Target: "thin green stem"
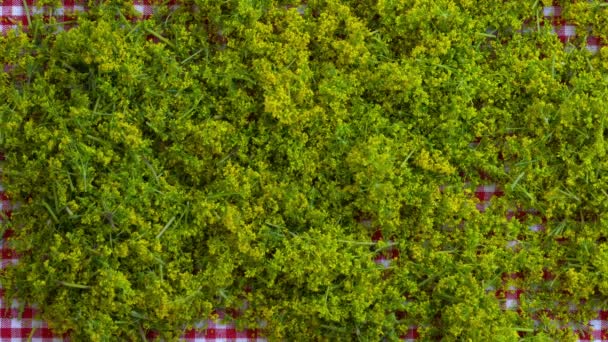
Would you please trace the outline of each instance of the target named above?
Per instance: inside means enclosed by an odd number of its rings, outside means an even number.
[[[91,288],[91,286],[79,284],[62,281],[57,282],[61,285],[72,288],[83,289],[87,289]]]
[[[159,233],[157,234],[156,239],[159,239],[167,229],[171,226],[174,221],[176,217],[177,216],[173,216],[167,223]]]
[[[47,202],[43,200],[42,203],[42,204],[47,210],[51,216],[51,217],[56,224],[60,223],[58,218]]]
[[[162,36],[158,33],[150,29],[147,29],[148,33],[152,34],[154,36],[164,43],[173,48],[175,48],[175,45],[166,38]]]

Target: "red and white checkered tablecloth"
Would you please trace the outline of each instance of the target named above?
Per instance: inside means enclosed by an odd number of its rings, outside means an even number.
[[[69,336],[54,335],[46,323],[36,319],[36,309],[31,306],[20,307],[18,302],[7,303],[3,297],[4,293],[0,288],[0,341],[21,341],[50,342],[69,341]],[[20,25],[28,26],[28,14],[42,14],[46,16],[55,16],[59,22],[72,21],[76,12],[86,11],[83,1],[62,0],[62,7],[51,13],[48,9],[35,8],[32,0],[0,0],[0,31],[4,34]],[[187,342],[218,341],[265,341],[256,330],[237,331],[233,325],[207,321],[200,324],[198,328],[187,332],[181,337]],[[542,9],[544,17],[551,20],[553,30],[564,44],[576,36],[578,28],[562,19],[560,6],[547,6]],[[608,342],[608,311],[599,310],[596,318],[587,323],[587,331],[579,333],[579,342],[602,341]],[[482,212],[488,208],[491,198],[502,196],[503,193],[499,186],[488,181],[488,184],[476,187],[475,195],[479,200],[478,209]],[[511,286],[496,292],[503,299],[505,311],[515,309],[519,306],[519,299],[524,290]],[[12,251],[5,246],[4,241],[9,231],[0,242],[0,268],[4,268],[7,264],[15,263],[19,260]],[[134,6],[141,19],[148,19],[153,13],[154,7],[149,0],[134,0]],[[375,259],[377,263],[388,266],[392,260],[399,257],[398,250],[390,250]],[[0,184],[0,210],[10,217],[11,205]],[[593,53],[597,52],[603,44],[598,37],[588,37],[586,48]],[[412,326],[406,335],[401,337],[405,341],[417,341],[419,336],[416,326]],[[529,228],[535,232],[544,229],[543,225],[534,225]],[[371,237],[375,241],[383,238],[379,231]],[[517,278],[517,273],[504,277]],[[509,213],[513,217],[517,217],[520,213]],[[518,241],[511,241],[510,245],[515,246]],[[22,315],[18,314],[22,310]]]
[[[0,30],[3,34],[13,29],[17,28],[19,24],[26,26],[28,25],[28,12],[30,15],[39,14],[43,14],[46,16],[54,16],[60,23],[74,19],[74,13],[85,11],[86,7],[83,1],[65,0],[61,0],[62,6],[51,12],[34,6],[34,0],[0,0]],[[149,0],[134,0],[134,6],[136,10],[140,15],[140,18],[145,19],[149,18],[153,13],[154,7]]]

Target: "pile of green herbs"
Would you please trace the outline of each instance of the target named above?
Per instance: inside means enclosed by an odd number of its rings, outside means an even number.
[[[163,5],[151,20],[133,21],[133,6],[122,1],[90,2],[88,11],[78,15],[73,29],[57,32],[58,24],[32,15],[29,30],[0,37],[0,63],[8,66],[0,76],[0,148],[6,153],[1,179],[10,197],[21,205],[4,228],[15,231],[8,242],[22,258],[1,273],[8,297],[35,304],[56,333],[69,332],[74,340],[135,340],[153,330],[169,341],[219,309],[240,309],[236,326],[262,329],[269,340],[396,339],[417,324],[422,339],[469,340],[570,339],[574,332],[561,326],[589,322],[608,297],[608,161],[604,139],[608,100],[608,48],[592,55],[583,47],[587,34],[607,38],[606,7],[597,1],[564,4],[563,17],[577,20],[578,36],[564,47],[542,15],[544,1],[384,0],[236,1],[184,0],[173,11]],[[484,214],[477,211],[473,186],[483,184],[480,171],[504,186],[504,197],[496,198]],[[522,288],[519,310],[504,310],[504,288]],[[387,268],[373,261],[393,248],[400,254]],[[520,220],[506,218],[508,210],[536,210]],[[528,229],[545,217],[545,229],[537,232]],[[375,242],[370,238],[379,228],[385,238]]]

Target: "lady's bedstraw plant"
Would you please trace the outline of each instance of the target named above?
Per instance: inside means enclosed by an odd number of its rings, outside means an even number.
[[[42,316],[57,333],[69,332],[74,340],[138,340],[151,330],[172,341],[197,322],[214,316],[214,310],[247,307],[237,319],[238,327],[256,328],[265,320],[263,334],[271,340],[395,340],[413,325],[420,326],[421,339],[514,341],[527,332],[529,338],[573,338],[570,330],[556,329],[554,322],[586,322],[608,294],[608,166],[605,143],[608,49],[592,55],[583,48],[565,50],[542,16],[542,1],[307,1],[184,1],[173,11],[163,10],[150,21],[131,21],[133,6],[122,2],[91,2],[72,30],[57,32],[57,26],[32,15],[33,30],[9,33],[0,39],[0,63],[9,66],[0,76],[0,147],[4,152],[3,183],[12,199],[22,204],[5,226],[15,231],[8,243],[22,256],[18,264],[3,269],[1,281],[9,297],[38,305]],[[476,209],[470,186],[481,183],[480,170],[503,185],[505,196],[495,200],[482,216]],[[575,12],[582,25],[601,25],[607,9],[597,1],[565,6],[565,18]],[[522,289],[520,312],[502,309],[504,297],[499,291],[513,285]],[[384,269],[373,258],[394,248],[400,255]],[[505,218],[506,210],[537,210],[521,220]],[[546,217],[545,229],[535,233],[527,227],[541,222]],[[378,228],[385,238],[373,243],[371,237]],[[570,303],[580,304],[577,312],[568,311]]]

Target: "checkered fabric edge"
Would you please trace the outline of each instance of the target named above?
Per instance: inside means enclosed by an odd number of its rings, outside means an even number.
[[[238,331],[231,325],[222,324],[218,322],[208,321],[195,325],[195,328],[187,331],[180,337],[180,341],[191,342],[218,341],[239,342],[265,341],[265,338],[260,337],[260,333],[256,330]],[[150,341],[159,336],[152,332],[146,336]]]
[[[4,342],[13,341],[25,341],[30,339],[34,342],[57,342],[70,341],[67,335],[62,337],[55,335],[45,322],[37,319],[37,309],[32,306],[26,306],[22,307],[16,300],[9,303],[4,299],[4,291],[0,288],[0,341]],[[259,330],[254,330],[238,331],[233,324],[223,324],[218,321],[206,321],[198,324],[195,329],[185,332],[182,337],[182,341],[191,342],[221,341],[232,342],[260,342],[267,340],[259,335]],[[0,264],[2,269],[10,264],[14,264],[18,261],[18,257],[11,249],[6,246],[4,239],[8,238],[11,234],[9,230],[0,242]],[[149,334],[150,339],[155,338],[155,334]],[[0,193],[0,197],[5,196],[4,193]]]
[[[0,289],[0,341],[5,342],[12,341],[16,342],[30,340],[36,342],[59,342],[70,341],[69,336],[58,336],[52,332],[46,323],[37,318],[37,309],[32,306],[21,306],[16,300],[9,303],[4,299],[4,291]],[[192,342],[215,342],[219,341],[234,342],[260,342],[267,340],[261,336],[259,331],[254,329],[242,331],[238,331],[233,324],[224,324],[219,321],[209,321],[196,324],[195,329],[187,330],[181,337],[181,341]],[[16,263],[18,259],[12,251],[3,244],[0,244],[0,249],[3,267],[7,264],[12,263]],[[148,337],[153,340],[157,335],[151,332]]]
[[[46,323],[39,320],[35,319],[36,313],[36,309],[27,306],[23,308],[15,301],[8,303],[5,302],[3,291],[0,291],[0,341],[23,341],[28,340],[40,342],[56,342],[65,341],[67,338],[57,336],[51,331]],[[3,259],[6,249],[2,248]]]
[[[563,43],[567,43],[577,36],[577,26],[568,22],[562,18],[562,9],[559,5],[555,4],[552,6],[547,6],[543,8],[543,14],[544,18],[550,21],[552,26],[552,30]],[[597,53],[601,47],[606,45],[606,43],[601,41],[599,37],[591,36],[587,37],[586,48],[590,53]]]
[[[597,342],[599,341],[604,342],[608,341],[608,311],[600,311],[597,317],[589,322],[589,330],[581,332],[579,336],[579,342],[590,342],[594,341]]]
[[[21,25],[26,28],[29,24],[28,13],[30,18],[41,13],[46,18],[55,17],[58,22],[67,22],[75,19],[78,12],[82,12],[87,10],[84,0],[62,0],[61,6],[53,10],[49,8],[34,6],[34,0],[0,0],[0,33],[5,34],[11,30],[17,29]],[[147,0],[133,0],[134,9],[139,15],[133,19],[149,19],[153,14],[158,5],[153,4],[153,1]],[[176,0],[171,0],[166,3],[166,5],[174,8],[176,5]]]
[[[4,35],[10,30],[16,29],[21,25],[27,27],[31,18],[36,15],[42,15],[46,18],[52,16],[56,18],[58,22],[66,22],[74,19],[77,12],[85,11],[84,1],[63,0],[60,7],[54,10],[47,8],[34,6],[34,0],[0,0],[0,30]]]
[[[39,320],[35,319],[37,312],[35,308],[31,306],[26,306],[22,307],[15,301],[8,303],[4,297],[4,291],[0,288],[0,341],[21,341],[30,340],[36,342],[54,342],[65,341],[64,337],[59,337],[53,334],[46,323]],[[6,231],[0,244],[0,268],[3,268],[18,261],[18,256],[10,249],[6,245],[5,240],[11,235],[10,231]],[[4,204],[7,200],[6,196],[2,189],[0,192],[0,196],[2,203],[2,210],[3,214],[10,216],[11,207]]]
[[[75,13],[85,11],[86,7],[83,0],[62,0],[62,6],[57,9],[52,13],[45,9],[34,6],[34,0],[0,0],[0,31],[4,34],[10,30],[18,28],[19,24],[27,28],[28,22],[28,15],[43,14],[46,16],[55,16],[59,22],[63,22],[71,20],[75,18]],[[577,27],[569,23],[562,19],[562,8],[556,4],[552,6],[545,6],[542,11],[545,18],[551,21],[553,31],[559,38],[563,42],[567,42],[576,37]],[[157,7],[152,0],[133,0],[135,10],[139,15],[138,19],[147,19],[151,17]],[[586,47],[588,51],[595,53],[605,44],[597,37],[587,37]],[[178,0],[170,0],[165,3],[166,6],[177,7]],[[307,5],[303,4],[296,8],[302,15]]]

